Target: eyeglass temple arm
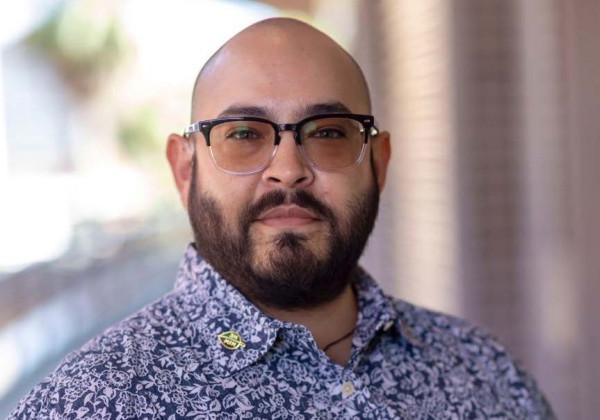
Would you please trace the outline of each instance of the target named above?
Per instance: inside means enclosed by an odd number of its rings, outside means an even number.
[[[187,138],[188,137],[192,134],[201,130],[198,123],[194,123],[189,125],[183,130],[183,132],[182,136]]]
[[[373,118],[371,127],[370,127],[369,131],[369,135],[372,137],[373,137],[377,136],[380,132],[377,126],[378,125],[374,118]]]

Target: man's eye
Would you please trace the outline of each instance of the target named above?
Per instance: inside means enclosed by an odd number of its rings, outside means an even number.
[[[226,137],[227,139],[240,140],[254,140],[260,138],[260,134],[253,130],[247,129],[238,129],[231,131]]]
[[[330,138],[332,139],[345,138],[346,136],[345,132],[342,130],[334,128],[322,128],[324,129],[319,129],[310,134],[310,137],[317,138]]]

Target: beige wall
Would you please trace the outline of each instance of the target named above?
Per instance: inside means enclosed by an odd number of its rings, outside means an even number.
[[[600,409],[600,401],[597,397],[600,363],[594,358],[599,349],[600,298],[600,169],[600,6],[599,2],[591,0],[419,0],[363,0],[343,3],[356,8],[355,22],[343,21],[331,15],[317,17],[334,27],[356,24],[356,32],[349,46],[364,68],[373,90],[375,114],[382,128],[392,131],[393,159],[378,226],[363,261],[388,289],[406,300],[466,317],[490,330],[502,340],[537,379],[561,419],[595,419]],[[320,10],[315,0],[312,11]]]
[[[598,302],[600,295],[600,153],[600,48],[597,43],[600,38],[600,2],[587,0],[563,0],[561,4],[565,38],[565,46],[563,56],[567,89],[566,102],[569,145],[569,163],[570,211],[569,218],[574,248],[574,272],[568,283],[576,289],[577,299],[578,324],[573,327],[577,336],[577,346],[573,356],[573,368],[567,377],[568,381],[578,385],[577,399],[572,404],[579,406],[582,417],[588,419],[597,418],[600,408],[600,400],[598,396],[598,384],[600,380],[600,363],[597,358],[600,353],[600,306]]]

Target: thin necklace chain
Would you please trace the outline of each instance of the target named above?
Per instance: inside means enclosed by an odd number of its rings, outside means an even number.
[[[325,352],[333,346],[348,338],[349,337],[355,332],[356,328],[355,326],[353,329],[341,337],[337,339],[323,347],[323,352]]]

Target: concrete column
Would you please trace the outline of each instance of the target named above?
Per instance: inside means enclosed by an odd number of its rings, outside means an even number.
[[[569,185],[571,209],[570,218],[574,242],[574,273],[568,282],[577,291],[579,319],[577,325],[572,325],[577,343],[575,355],[576,364],[570,371],[567,380],[579,384],[573,404],[577,404],[579,417],[572,418],[590,419],[597,418],[600,411],[600,400],[598,396],[598,384],[600,380],[600,363],[597,358],[600,353],[600,262],[600,120],[600,48],[597,43],[600,38],[600,2],[592,0],[562,0],[558,3],[564,15],[562,21],[565,44],[563,55],[567,88],[567,135],[569,139]]]
[[[393,197],[393,224],[390,228],[394,248],[395,280],[394,288],[396,295],[409,301],[448,312],[457,312],[455,215],[454,154],[455,144],[453,110],[453,92],[450,75],[452,71],[452,49],[448,41],[450,32],[449,22],[450,2],[443,0],[390,0],[380,2],[381,11],[380,20],[374,23],[383,31],[381,60],[385,62],[385,111],[381,126],[392,133],[392,159],[389,174],[390,180],[387,193]]]

